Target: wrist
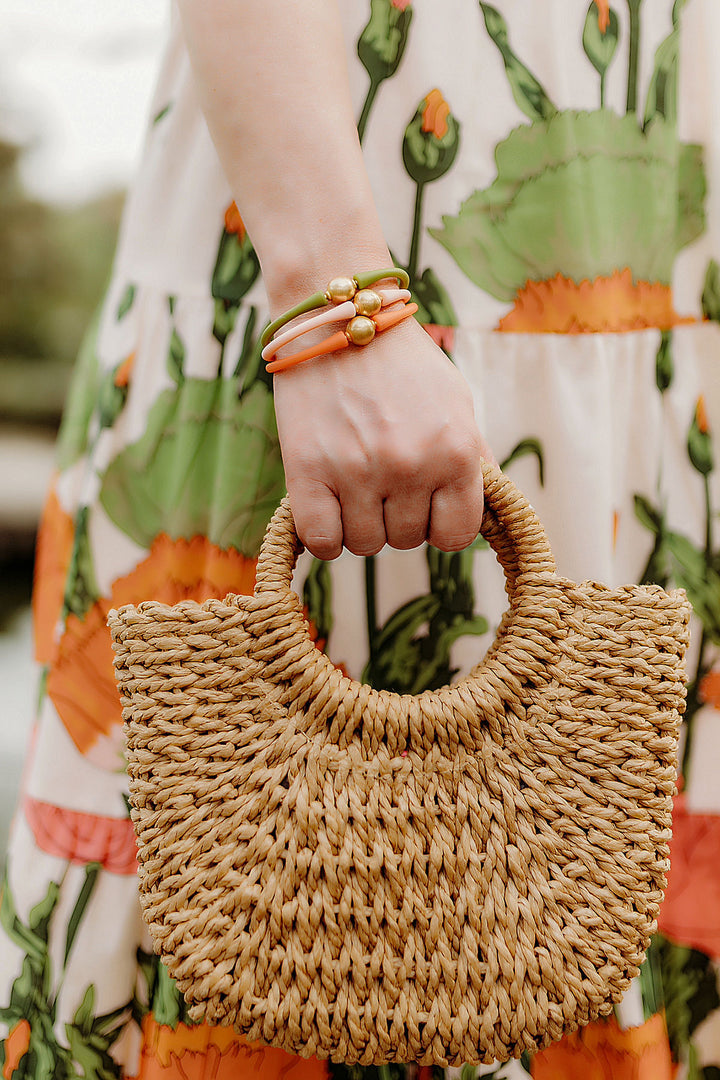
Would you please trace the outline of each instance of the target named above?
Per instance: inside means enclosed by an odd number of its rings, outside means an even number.
[[[305,229],[300,222],[292,231],[278,234],[258,249],[261,261],[271,314],[273,318],[315,292],[323,290],[331,279],[340,276],[351,276],[356,273],[391,266],[392,260],[378,221],[368,221],[367,210],[363,209],[341,215],[336,212],[321,215]]]

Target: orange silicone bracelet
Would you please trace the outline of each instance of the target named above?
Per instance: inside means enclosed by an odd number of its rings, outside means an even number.
[[[346,348],[351,343],[344,331],[339,331],[313,346],[287,357],[272,361],[266,365],[266,370],[271,374],[291,368],[305,361]],[[387,329],[415,314],[418,309],[418,305],[414,303],[405,303],[402,308],[380,312],[372,318],[378,333]]]

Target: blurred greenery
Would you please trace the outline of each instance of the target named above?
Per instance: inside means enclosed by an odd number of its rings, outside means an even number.
[[[57,426],[72,365],[84,331],[108,281],[124,194],[116,191],[74,208],[48,206],[30,197],[23,187],[18,168],[23,149],[8,142],[0,141],[0,302],[0,419]]]
[[[57,429],[73,364],[80,342],[108,282],[124,194],[116,191],[87,203],[69,208],[47,205],[31,197],[23,187],[19,167],[23,148],[0,139],[0,435],[19,430],[42,433],[46,439],[48,429]],[[0,505],[0,633],[13,612],[28,602],[31,588],[33,536],[31,527],[12,525],[12,507]]]

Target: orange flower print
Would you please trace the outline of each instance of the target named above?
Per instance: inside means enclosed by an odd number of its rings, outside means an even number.
[[[213,544],[203,536],[197,536],[190,540],[172,540],[165,534],[160,534],[153,543],[148,557],[126,576],[115,581],[112,587],[112,606],[117,607],[150,599],[172,604],[188,598],[200,602],[212,597],[222,598],[229,593],[250,594],[254,590],[256,560],[245,557],[232,548],[224,550]]]
[[[711,705],[720,710],[720,668],[707,673],[700,682],[698,690],[700,699],[703,703]]]
[[[246,233],[244,223],[234,200],[226,209],[224,219],[225,229],[228,233],[237,235],[239,241],[242,241]]]
[[[163,533],[155,539],[147,557],[127,575],[115,581],[111,590],[111,598],[102,598],[91,607],[83,619],[69,614],[55,661],[49,672],[47,690],[64,725],[81,753],[87,754],[103,736],[113,738],[121,726],[121,705],[114,678],[112,646],[106,620],[110,608],[152,599],[171,604],[188,598],[200,602],[211,597],[221,598],[230,593],[251,593],[254,586],[256,559],[247,559],[234,549],[222,550],[200,535],[190,540],[172,540]]]
[[[658,928],[667,937],[676,943],[698,949],[716,959],[720,959],[720,815],[691,813],[687,810],[684,795],[678,795],[675,801],[673,816],[673,834],[670,846],[670,866],[665,897],[658,916]]]
[[[529,281],[518,291],[512,310],[500,320],[497,329],[506,332],[564,333],[621,332],[656,327],[664,329],[693,320],[679,317],[674,310],[671,287],[658,282],[633,281],[631,269],[614,270],[610,276],[576,282],[559,273],[547,281]]]
[[[704,396],[700,395],[697,400],[695,414],[696,423],[701,434],[707,434],[709,430],[708,424],[707,413],[705,403]]]
[[[130,818],[112,818],[63,808],[26,796],[23,803],[24,813],[38,847],[43,851],[77,864],[84,865],[89,862],[98,862],[108,872],[120,875],[133,875],[137,869],[135,835]]]
[[[454,346],[454,339],[455,327],[450,325],[446,326],[437,324],[422,324],[423,328],[438,346],[451,353]]]
[[[609,0],[595,0],[595,4],[598,11],[598,26],[600,33],[604,35],[608,28],[610,16]]]
[[[52,487],[47,498],[39,528],[36,546],[34,585],[32,604],[35,659],[42,664],[50,663],[57,649],[55,634],[62,609],[67,571],[72,551],[74,531],[72,518],[61,507],[55,488]]]
[[[115,373],[113,382],[116,387],[121,388],[128,386],[132,370],[134,365],[136,353],[132,351],[118,367]]]
[[[641,1026],[622,1030],[613,1017],[606,1022],[598,1021],[564,1037],[533,1057],[531,1074],[534,1080],[673,1080],[676,1069],[672,1061],[664,1016],[658,1012]]]
[[[427,96],[425,100],[422,115],[422,132],[430,133],[439,139],[444,137],[447,133],[448,129],[447,119],[451,109],[438,88],[434,88]]]
[[[411,0],[391,0],[391,6],[402,12],[406,10],[410,6]]]
[[[5,1041],[4,1047],[5,1053],[5,1061],[2,1073],[3,1080],[10,1080],[29,1047],[31,1030],[29,1022],[25,1019],[21,1019],[10,1031]]]
[[[134,1080],[235,1080],[243,1076],[262,1076],[263,1080],[326,1080],[327,1065],[315,1057],[307,1058],[294,1057],[279,1049],[248,1043],[230,1028],[205,1025],[189,1026],[179,1022],[175,1029],[157,1023],[151,1013],[143,1019],[142,1030],[143,1041],[139,1072]]]

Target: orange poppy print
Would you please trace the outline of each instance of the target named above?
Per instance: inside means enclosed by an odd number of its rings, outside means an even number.
[[[684,795],[676,797],[673,815],[673,834],[670,846],[670,866],[665,897],[658,916],[658,929],[673,941],[702,951],[716,959],[720,959],[720,815],[688,813]]]
[[[517,293],[513,309],[500,320],[497,329],[506,332],[560,333],[564,334],[625,332],[653,327],[664,329],[694,320],[680,317],[674,310],[671,286],[656,282],[633,281],[631,270],[626,268],[606,277],[602,276],[578,283],[560,274],[546,281],[529,281]]]
[[[677,1067],[673,1064],[663,1015],[658,1013],[641,1026],[622,1030],[615,1019],[595,1022],[564,1037],[533,1057],[531,1071],[534,1080],[673,1080]]]
[[[450,108],[439,89],[435,88],[426,96],[422,114],[422,132],[430,133],[440,140],[448,133],[448,124],[447,119],[450,113]]]
[[[113,382],[116,387],[121,388],[128,386],[135,360],[136,353],[132,351],[118,367],[115,373]]]
[[[244,557],[234,549],[223,550],[201,536],[188,540],[172,540],[164,533],[155,540],[147,557],[127,575],[116,580],[111,588],[111,598],[103,597],[90,608],[83,619],[70,614],[48,677],[47,691],[63,723],[78,749],[85,755],[102,736],[109,736],[122,722],[121,705],[114,678],[113,653],[106,621],[110,608],[152,600],[173,604],[189,598],[200,602],[211,597],[221,598],[230,593],[251,593],[254,587],[256,560]]]
[[[71,516],[64,511],[53,485],[47,497],[37,536],[33,596],[32,600],[33,618],[34,651],[36,660],[42,664],[49,664],[57,651],[56,632],[62,610],[66,578],[73,547],[74,528]]]
[[[705,704],[709,704],[720,710],[720,669],[708,672],[701,680],[699,686],[699,697]]]
[[[609,0],[595,0],[595,5],[598,12],[598,26],[600,33],[604,35],[608,29],[610,18],[610,13]]]
[[[179,1022],[175,1028],[157,1023],[151,1013],[143,1019],[142,1030],[143,1040],[140,1067],[135,1080],[235,1080],[239,1077],[254,1075],[266,1080],[326,1080],[327,1065],[316,1058],[303,1058],[292,1056],[279,1049],[248,1043],[230,1028],[205,1025],[189,1026]]]
[[[29,1022],[23,1018],[12,1028],[4,1043],[5,1059],[2,1074],[3,1080],[10,1080],[27,1051],[29,1047],[31,1030]]]
[[[133,875],[137,869],[135,836],[131,820],[127,818],[114,818],[77,811],[57,806],[26,796],[23,803],[24,814],[39,848],[47,853],[81,865],[98,861],[107,872],[122,875]]]
[[[72,612],[68,616],[55,659],[48,672],[47,691],[68,733],[81,753],[87,753],[101,735],[109,735],[114,726],[121,724],[121,707],[113,676],[113,652],[106,624],[107,615],[112,605],[104,598],[94,603],[82,620]]]
[[[239,240],[242,241],[246,233],[244,223],[234,200],[225,211],[224,222],[225,229],[228,233],[237,235]]]

